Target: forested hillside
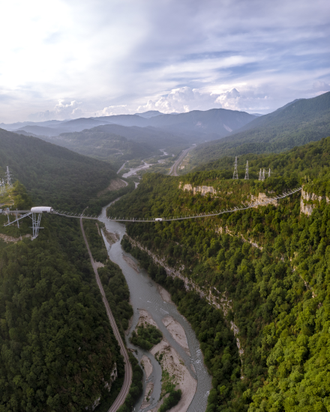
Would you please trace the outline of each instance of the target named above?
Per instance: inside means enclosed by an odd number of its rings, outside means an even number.
[[[128,234],[143,247],[164,260],[164,264],[184,277],[191,290],[186,292],[182,281],[178,278],[174,281],[156,266],[149,254],[136,248],[127,239],[125,246],[140,260],[151,276],[170,290],[180,309],[191,322],[201,343],[206,363],[213,377],[213,387],[209,399],[208,412],[225,411],[247,411],[251,412],[278,411],[326,411],[330,408],[329,361],[328,355],[330,306],[329,274],[330,232],[329,226],[330,204],[323,200],[316,201],[314,211],[310,217],[300,213],[300,192],[280,201],[278,205],[269,205],[212,218],[149,224],[127,224]],[[277,176],[263,181],[233,181],[226,170],[203,171],[177,178],[155,175],[146,175],[136,191],[112,206],[109,211],[110,216],[153,217],[186,215],[221,209],[236,202],[244,202],[244,196],[251,194],[279,192],[301,183],[312,194],[323,181],[323,189],[329,180],[329,138],[316,144],[293,150],[287,154],[277,155]],[[204,195],[182,190],[182,183],[216,188],[217,193]],[[206,304],[212,311],[219,312],[218,318],[206,310],[202,319],[197,320],[195,315],[184,308]],[[199,290],[219,304],[222,310],[210,307],[200,296]],[[241,353],[232,345],[233,331],[240,343]],[[255,169],[267,158],[255,156]],[[188,298],[186,305],[179,302]]]
[[[317,141],[325,137],[330,135],[330,91],[312,99],[302,99],[291,103],[267,115],[259,117],[246,125],[242,130],[235,134],[217,141],[203,144],[196,148],[193,154],[192,164],[196,165],[216,160],[221,157],[227,156],[244,155],[250,153],[276,153],[285,151],[308,143],[312,141]]]
[[[34,202],[47,204],[55,208],[60,207],[65,210],[75,210],[81,212],[88,204],[90,200],[97,197],[97,193],[105,189],[116,175],[111,165],[91,158],[83,156],[61,147],[43,141],[37,138],[22,136],[0,129],[0,165],[3,171],[8,165],[15,181],[18,180],[26,187]]]
[[[251,153],[244,155],[238,157],[238,168],[239,178],[243,179],[245,176],[246,163],[248,160],[249,168],[249,174],[251,179],[258,179],[259,170],[265,168],[267,173],[271,168],[271,176],[282,177],[294,176],[298,179],[306,178],[313,179],[318,177],[322,174],[328,173],[329,169],[330,143],[330,136],[319,141],[296,147],[284,153],[278,154],[259,155]],[[211,176],[216,170],[218,174],[228,179],[233,176],[234,164],[234,156],[225,156],[215,161],[200,165],[195,169],[202,172],[209,171]],[[193,173],[190,175],[181,176],[185,181],[199,175]]]
[[[119,169],[123,162],[129,160],[140,160],[161,154],[160,148],[170,152],[174,150],[175,153],[188,146],[190,142],[182,138],[171,133],[149,127],[128,127],[112,124],[110,125],[104,125],[84,130],[80,132],[64,133],[56,137],[40,137],[44,140],[65,147],[78,153],[109,162],[114,165]]]
[[[120,391],[124,376],[124,363],[108,320],[77,220],[51,215],[42,215],[42,228],[37,239],[31,241],[31,220],[27,218],[20,221],[20,225],[3,226],[7,221],[7,216],[0,214],[0,411],[6,412],[33,411],[58,411],[107,410]],[[129,302],[129,292],[126,281],[119,267],[108,260],[104,244],[95,224],[90,225],[87,221],[87,233],[95,259],[103,262],[105,266],[100,271],[100,276],[119,328],[123,335],[133,311]],[[16,181],[13,186],[0,195],[0,204],[17,209],[29,209],[35,202],[20,182]],[[59,202],[66,197],[68,187],[60,187],[57,194]],[[7,151],[0,147],[0,153],[12,156],[15,151]],[[39,189],[42,198],[48,198],[43,185]],[[32,173],[27,163],[27,174]],[[38,167],[45,167],[43,162]]]
[[[28,238],[15,244],[7,244],[0,238],[0,313],[1,325],[0,336],[1,352],[0,357],[1,383],[0,410],[5,412],[28,411],[80,411],[91,407],[101,395],[103,400],[110,394],[104,383],[111,383],[110,374],[116,363],[119,375],[119,379],[112,389],[111,395],[118,393],[123,376],[123,364],[117,343],[110,327],[89,261],[88,255],[77,222],[44,215],[42,223],[45,228],[34,242]],[[30,232],[27,222],[22,221],[20,229],[10,227],[6,229],[7,233],[14,237]],[[117,275],[118,269],[108,267],[110,278]],[[120,295],[120,289],[112,287],[112,293]],[[1,227],[5,220],[4,215],[0,220]]]

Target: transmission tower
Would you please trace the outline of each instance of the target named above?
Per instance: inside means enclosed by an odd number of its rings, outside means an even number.
[[[9,170],[9,166],[7,166],[6,172],[6,176],[7,184],[10,188],[12,184],[11,179],[11,174]]]
[[[235,158],[234,168],[233,179],[238,179],[238,175],[237,162],[237,155]]]
[[[249,175],[248,160],[246,164],[246,165],[245,180],[249,180]]]

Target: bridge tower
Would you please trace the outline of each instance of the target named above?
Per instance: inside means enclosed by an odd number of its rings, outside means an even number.
[[[235,159],[234,168],[233,179],[238,179],[238,175],[237,162],[237,158],[238,158],[236,155]]]
[[[246,164],[246,165],[245,180],[249,180],[249,173],[248,160]]]
[[[42,213],[32,213],[32,230],[33,234],[31,240],[33,240],[37,238],[39,233],[40,226],[42,215]]]
[[[269,179],[271,176],[271,169],[269,168],[268,175]]]

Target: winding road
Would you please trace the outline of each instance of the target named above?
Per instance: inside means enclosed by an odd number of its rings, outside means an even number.
[[[82,216],[80,222],[81,229],[83,236],[90,258],[92,266],[94,271],[97,284],[101,293],[103,302],[105,306],[107,314],[109,320],[115,336],[119,344],[121,353],[124,358],[125,366],[125,376],[122,388],[115,401],[107,412],[116,412],[118,409],[124,402],[129,391],[132,381],[132,368],[129,359],[128,353],[118,329],[116,322],[112,313],[108,302],[100,279],[98,274],[97,267],[93,258],[84,230]]]

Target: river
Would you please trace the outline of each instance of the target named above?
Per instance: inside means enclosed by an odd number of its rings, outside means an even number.
[[[108,231],[119,235],[119,240],[111,246],[106,242],[110,259],[115,263],[119,265],[127,281],[130,292],[130,298],[134,313],[131,326],[128,335],[126,338],[127,347],[136,350],[139,362],[144,354],[150,359],[154,370],[148,380],[154,382],[154,387],[151,397],[151,405],[145,409],[140,409],[143,399],[143,395],[135,406],[135,412],[146,412],[155,407],[159,398],[161,390],[161,378],[162,374],[160,365],[150,353],[139,348],[129,342],[128,337],[135,328],[139,318],[139,308],[148,311],[163,334],[164,337],[175,350],[179,353],[191,375],[197,380],[197,388],[196,393],[188,409],[188,412],[202,412],[206,410],[208,394],[211,388],[211,378],[203,362],[203,358],[198,341],[193,330],[187,321],[178,311],[174,304],[164,302],[157,288],[157,284],[152,280],[144,270],[137,271],[133,268],[124,260],[123,255],[129,256],[133,261],[137,262],[132,256],[123,251],[120,242],[126,231],[125,226],[117,222],[109,221],[106,217],[106,207],[102,210],[99,220],[105,224]],[[162,322],[163,317],[171,315],[175,320],[179,322],[185,330],[191,355],[190,357],[184,350],[172,337]],[[146,387],[146,379],[144,379],[144,392]],[[192,371],[191,365],[193,365],[196,373]]]

